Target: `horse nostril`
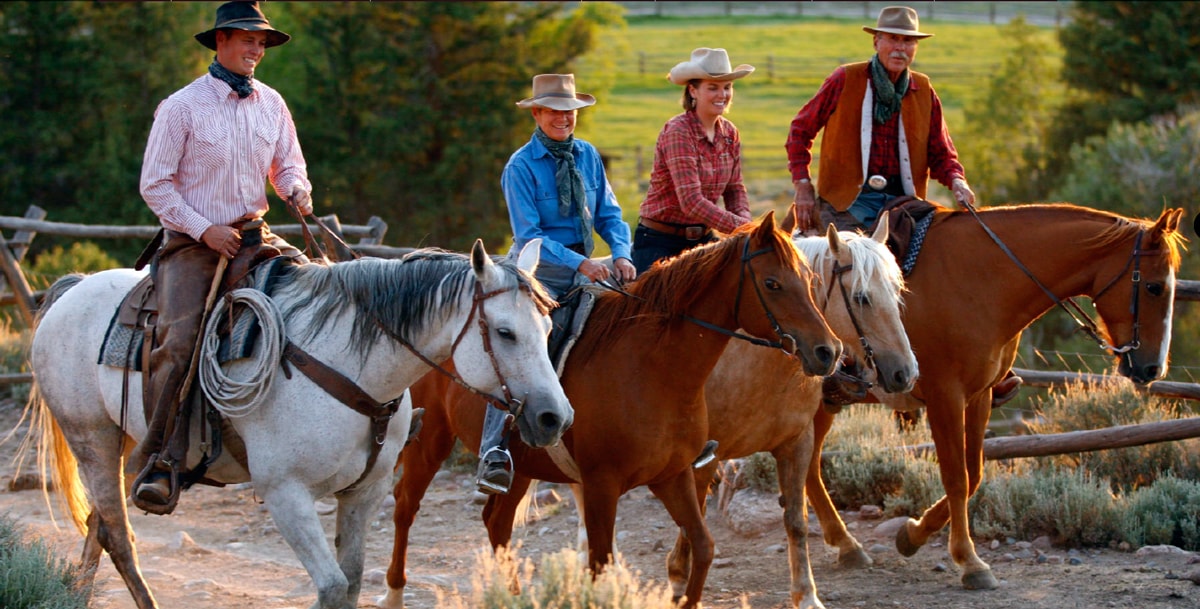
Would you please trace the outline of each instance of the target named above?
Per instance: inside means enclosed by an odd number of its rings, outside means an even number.
[[[815,354],[819,362],[824,366],[831,367],[836,362],[838,355],[833,348],[827,345],[821,345],[815,349]]]
[[[561,422],[561,420],[555,413],[542,413],[537,418],[537,422],[540,428],[550,430],[557,429]]]

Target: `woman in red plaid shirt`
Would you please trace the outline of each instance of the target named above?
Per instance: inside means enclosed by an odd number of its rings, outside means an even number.
[[[752,219],[741,172],[740,136],[734,124],[724,117],[733,101],[734,81],[752,73],[755,67],[744,64],[732,68],[726,50],[719,48],[696,48],[690,60],[676,65],[667,76],[672,83],[683,86],[682,103],[684,111],[667,122],[658,136],[653,169],[647,194],[639,209],[640,220],[634,234],[632,256],[637,272],[642,273],[658,260],[676,255],[692,247],[715,240],[714,231],[730,232]]]

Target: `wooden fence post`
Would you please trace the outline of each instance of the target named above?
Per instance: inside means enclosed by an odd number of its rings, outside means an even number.
[[[23,274],[17,259],[9,248],[7,240],[0,234],[0,262],[9,285],[13,292],[16,302],[24,320],[29,327],[33,326],[34,316],[37,306],[33,293]]]

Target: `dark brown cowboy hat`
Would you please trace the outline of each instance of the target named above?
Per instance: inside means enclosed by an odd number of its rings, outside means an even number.
[[[252,31],[263,31],[267,33],[266,46],[271,47],[277,46],[287,43],[291,37],[287,34],[273,28],[258,5],[258,1],[233,1],[221,5],[216,12],[215,24],[213,28],[195,35],[195,39],[204,46],[212,50],[216,50],[216,32],[221,29],[234,29]]]

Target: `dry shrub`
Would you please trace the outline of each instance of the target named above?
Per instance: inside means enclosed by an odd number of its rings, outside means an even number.
[[[674,609],[679,605],[672,602],[670,586],[647,584],[640,581],[640,573],[631,572],[619,562],[608,566],[598,577],[592,578],[584,557],[569,549],[543,556],[536,571],[531,560],[517,558],[517,552],[503,548],[494,553],[484,548],[476,552],[477,565],[472,578],[472,589],[465,593],[456,590],[449,592],[438,591],[436,608],[441,609]],[[749,609],[748,603],[744,598],[740,609]]]

